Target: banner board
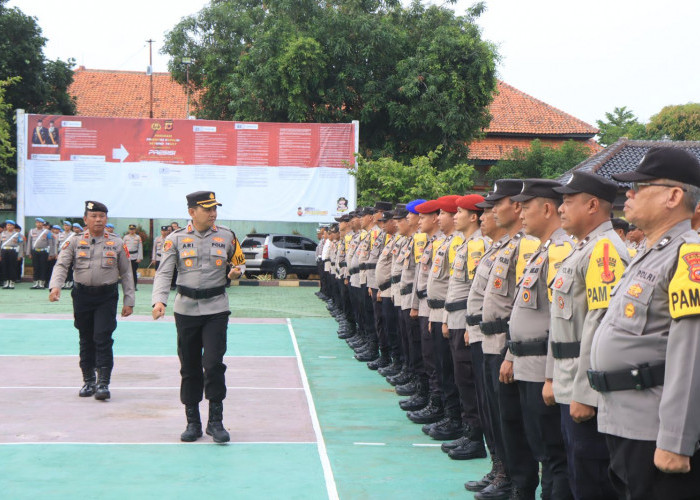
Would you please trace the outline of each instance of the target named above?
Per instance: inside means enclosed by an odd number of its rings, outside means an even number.
[[[198,190],[213,190],[223,206],[219,208],[218,219],[299,222],[325,222],[355,207],[355,178],[348,173],[348,168],[354,165],[357,148],[357,122],[345,124],[258,123],[193,120],[138,119],[31,115],[25,115],[26,148],[18,148],[18,154],[24,150],[23,182],[17,182],[23,193],[24,213],[28,216],[82,216],[84,200],[93,199],[107,204],[110,217],[164,218],[181,217],[186,211],[185,194]]]

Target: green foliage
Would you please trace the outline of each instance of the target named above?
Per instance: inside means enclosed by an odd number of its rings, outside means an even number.
[[[349,172],[357,177],[358,205],[373,205],[377,200],[388,201],[393,203],[404,202],[419,198],[431,199],[448,194],[465,194],[473,185],[472,177],[474,173],[474,168],[466,164],[458,164],[450,168],[439,170],[435,165],[441,153],[442,147],[438,146],[436,150],[430,152],[426,155],[412,158],[408,164],[388,157],[383,157],[376,159],[367,159],[358,155],[357,167]]]
[[[647,131],[651,139],[668,139],[680,141],[696,141],[700,140],[700,103],[689,103],[684,105],[666,106],[657,114],[651,117],[649,124],[647,126]]]
[[[374,158],[390,156],[405,161],[426,155],[442,144],[441,168],[464,160],[465,146],[490,123],[487,109],[496,87],[494,46],[483,40],[474,19],[485,9],[483,3],[478,3],[462,18],[446,7],[424,6],[417,0],[405,7],[396,0],[255,0],[212,1],[196,15],[185,18],[167,34],[163,52],[172,56],[170,70],[177,81],[185,83],[185,66],[180,63],[183,57],[191,57],[190,84],[198,99],[198,117],[211,119],[294,122],[345,122],[359,120],[363,157]]]
[[[591,150],[584,144],[571,140],[567,141],[558,148],[544,145],[538,140],[533,140],[529,149],[516,149],[504,159],[496,163],[487,173],[487,177],[491,180],[510,178],[524,179],[529,178],[555,178],[584,160],[591,155]]]
[[[7,120],[7,116],[11,111],[11,105],[5,101],[6,88],[21,81],[19,77],[15,77],[0,81],[0,173],[5,174],[12,174],[16,173],[11,161],[14,155],[15,149],[12,144],[11,137],[12,122]]]
[[[602,145],[606,147],[614,143],[622,137],[626,137],[629,139],[643,139],[647,138],[647,134],[645,125],[639,122],[632,111],[623,106],[615,108],[612,113],[607,112],[605,115],[607,121],[597,120],[597,126],[599,129],[598,138],[598,142]]]

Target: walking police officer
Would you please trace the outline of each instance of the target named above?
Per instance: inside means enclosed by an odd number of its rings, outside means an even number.
[[[192,442],[203,435],[199,411],[199,404],[204,393],[209,401],[209,417],[206,432],[218,443],[228,442],[231,438],[223,425],[223,400],[226,395],[224,355],[226,351],[227,327],[230,308],[225,285],[227,276],[226,265],[230,261],[233,267],[227,277],[232,279],[240,277],[245,270],[245,259],[237,238],[229,229],[215,225],[219,203],[212,191],[199,191],[186,195],[188,210],[191,220],[186,227],[170,234],[163,245],[162,260],[154,280],[152,296],[154,321],[164,316],[173,270],[178,268],[177,293],[173,307],[177,331],[178,355],[180,360],[182,376],[180,398],[186,409],[187,426],[181,437],[181,441]]]
[[[3,281],[2,288],[7,289],[15,289],[15,283],[20,280],[17,265],[23,253],[24,239],[21,233],[15,230],[16,224],[14,220],[9,219],[5,221],[5,230],[0,233],[0,275]]]
[[[141,237],[136,232],[137,226],[131,223],[128,227],[128,233],[124,235],[123,240],[126,247],[129,253],[129,258],[130,258],[134,284],[137,291],[137,274],[138,264],[143,260],[143,246]]]
[[[32,228],[28,233],[26,241],[25,250],[26,256],[31,256],[33,269],[34,281],[32,289],[42,289],[46,288],[46,283],[50,277],[48,274],[48,260],[51,253],[51,244],[52,234],[49,228],[45,228],[46,222],[43,218],[39,217],[35,218],[35,228]]]

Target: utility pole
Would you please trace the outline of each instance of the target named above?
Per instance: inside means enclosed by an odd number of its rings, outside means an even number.
[[[152,57],[152,44],[155,40],[150,39],[146,41],[149,43],[149,64],[147,73],[150,77],[150,108],[149,117],[153,119],[153,80]]]

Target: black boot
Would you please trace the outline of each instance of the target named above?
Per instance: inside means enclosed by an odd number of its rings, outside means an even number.
[[[112,368],[110,367],[102,367],[97,369],[98,373],[98,378],[96,388],[94,395],[96,400],[105,400],[110,399],[110,395],[109,386]]]
[[[207,434],[212,436],[214,441],[218,443],[224,443],[230,441],[230,436],[224,427],[222,422],[223,416],[223,404],[220,402],[214,402],[210,401],[209,406],[209,419],[206,431]]]
[[[84,384],[79,392],[79,397],[89,397],[95,395],[96,385],[96,377],[94,368],[82,369],[83,375]]]
[[[356,353],[355,357],[358,361],[363,362],[368,362],[376,360],[379,356],[378,347],[374,344],[369,344],[368,349]]]
[[[405,411],[419,411],[426,407],[429,403],[428,383],[421,377],[417,377],[416,386],[417,384],[417,391],[411,398],[399,401],[400,408]]]
[[[394,386],[406,384],[408,382],[412,379],[412,372],[408,370],[405,370],[393,376],[387,376],[387,382]]]
[[[187,421],[187,426],[185,431],[181,435],[181,441],[186,442],[192,442],[203,436],[199,408],[199,404],[195,405],[186,405],[185,409]]]
[[[401,362],[395,359],[390,365],[382,368],[378,368],[378,372],[381,376],[385,377],[397,375],[399,373],[404,370],[404,368]]]
[[[504,464],[499,461],[497,471],[491,483],[481,491],[475,494],[475,499],[480,500],[507,500],[510,495],[511,487],[512,485],[510,479],[506,474]]]
[[[469,481],[464,484],[466,490],[474,492],[479,492],[486,488],[494,479],[497,473],[500,461],[497,457],[492,457],[492,470],[479,480],[473,481]]]
[[[464,440],[459,446],[447,451],[449,458],[456,460],[467,460],[487,457],[486,456],[486,449],[484,443],[482,430],[478,428],[472,428],[468,426],[464,434]]]
[[[417,383],[414,376],[409,381],[402,385],[397,385],[395,389],[396,394],[402,396],[411,396],[417,393],[418,389]]]
[[[443,417],[443,418],[436,422],[425,424],[422,426],[421,430],[424,434],[429,435],[430,435],[430,433],[434,427],[443,425],[450,420],[449,419],[448,417]]]
[[[433,423],[438,421],[444,417],[444,412],[440,395],[438,394],[432,394],[430,397],[429,404],[421,410],[407,413],[407,417],[413,422],[419,424]]]
[[[428,434],[430,437],[436,440],[443,441],[452,439],[456,439],[463,435],[464,429],[462,424],[461,417],[452,415],[447,418],[446,420],[434,425],[430,430]]]
[[[391,364],[391,358],[387,355],[383,354],[375,360],[368,363],[367,365],[370,370],[376,370],[387,367]]]

